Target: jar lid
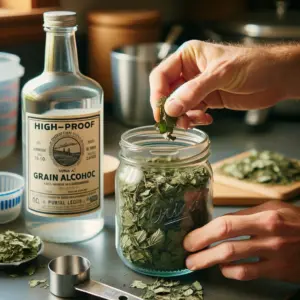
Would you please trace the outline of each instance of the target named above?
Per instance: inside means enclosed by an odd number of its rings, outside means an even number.
[[[161,15],[159,11],[155,10],[108,10],[106,11],[96,11],[89,13],[88,17],[88,21],[92,24],[103,25],[121,26],[136,25],[151,25],[160,21],[161,19]]]

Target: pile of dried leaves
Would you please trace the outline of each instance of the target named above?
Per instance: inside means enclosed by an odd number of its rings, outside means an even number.
[[[35,257],[36,257],[41,245],[41,241],[39,237],[33,237],[25,235],[21,233],[16,233],[12,231],[7,231],[0,235],[0,263],[6,263],[17,262]]]
[[[132,183],[129,172],[128,177],[122,178],[118,177],[120,189],[120,249],[126,260],[138,267],[166,271],[171,271],[185,268],[185,259],[188,254],[184,249],[182,244],[184,238],[187,233],[207,223],[210,219],[210,215],[207,204],[209,193],[207,186],[209,181],[209,172],[205,167],[201,166],[177,169],[171,167],[165,168],[161,168],[158,161],[158,167],[141,168],[142,178],[137,183]]]
[[[242,180],[247,180],[253,182],[267,184],[272,184],[285,185],[290,184],[296,181],[300,181],[300,165],[299,161],[292,160],[278,153],[270,151],[260,151],[252,150],[250,155],[242,159],[225,164],[221,166],[220,171],[226,175]]]
[[[131,286],[131,287],[143,290],[142,298],[146,300],[148,299],[151,300],[203,300],[203,289],[200,283],[197,281],[190,285],[181,285],[179,281],[172,281],[158,280],[151,284],[147,284],[140,281],[134,281]]]

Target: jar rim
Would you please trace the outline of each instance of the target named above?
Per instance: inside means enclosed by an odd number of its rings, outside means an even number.
[[[203,131],[195,128],[186,130],[176,128],[173,133],[176,138],[176,141],[168,141],[155,129],[153,125],[138,127],[128,130],[121,135],[120,145],[121,149],[120,157],[134,163],[137,156],[150,158],[153,157],[166,157],[179,159],[180,163],[194,162],[196,160],[202,160],[207,159],[210,153],[209,151],[210,147],[210,141],[208,135]]]

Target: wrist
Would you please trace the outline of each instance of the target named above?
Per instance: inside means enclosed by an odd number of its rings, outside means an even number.
[[[281,95],[280,100],[295,99],[300,99],[300,46],[295,45],[295,46],[276,46],[271,49],[271,53],[277,66],[276,69],[277,77],[276,84],[279,89]]]

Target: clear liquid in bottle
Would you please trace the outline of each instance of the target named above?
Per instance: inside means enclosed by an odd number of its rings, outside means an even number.
[[[22,91],[23,171],[26,180],[25,201],[23,211],[27,229],[33,234],[39,236],[46,241],[61,243],[75,242],[88,239],[100,232],[104,225],[103,214],[103,180],[102,169],[103,147],[103,91],[100,85],[93,80],[81,74],[79,70],[75,36],[76,28],[76,14],[72,12],[61,12],[48,12],[44,14],[44,26],[46,33],[45,66],[42,74],[26,83]]]

